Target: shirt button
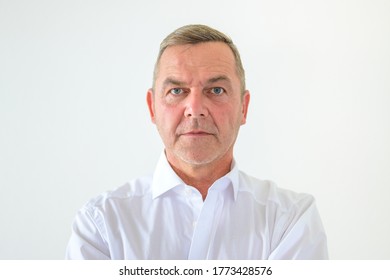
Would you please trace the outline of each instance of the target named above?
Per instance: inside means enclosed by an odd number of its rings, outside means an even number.
[[[190,196],[192,192],[192,190],[191,189],[187,187],[186,189],[185,187],[185,195]]]
[[[195,220],[192,224],[192,227],[195,228],[197,224],[197,222]]]

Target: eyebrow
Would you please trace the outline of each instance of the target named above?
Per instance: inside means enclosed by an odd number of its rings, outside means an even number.
[[[212,84],[220,81],[224,81],[229,82],[231,81],[228,77],[224,75],[219,75],[221,76],[218,76],[211,78],[208,80],[207,80],[206,84]]]
[[[173,85],[175,86],[182,87],[186,85],[186,83],[184,82],[171,77],[169,77],[165,79],[163,83],[163,88],[165,88],[169,85]],[[230,83],[232,81],[225,75],[221,75],[219,76],[213,77],[207,80],[205,84],[212,84],[221,81],[225,81]]]
[[[165,79],[163,83],[163,88],[165,88],[169,85],[172,85],[181,87],[185,85],[185,83],[176,79],[169,77]]]

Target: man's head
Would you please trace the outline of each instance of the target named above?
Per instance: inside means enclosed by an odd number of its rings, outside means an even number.
[[[208,27],[195,25],[183,27],[174,32],[163,41],[156,67],[153,88],[148,91],[147,101],[152,121],[155,123],[165,146],[165,151],[169,162],[173,165],[210,166],[210,164],[230,164],[233,156],[233,148],[240,126],[246,122],[246,117],[249,100],[249,92],[243,89],[243,71],[239,55],[231,40],[221,33]]]
[[[237,48],[233,42],[228,36],[217,30],[205,25],[187,25],[177,29],[166,37],[160,44],[160,48],[154,70],[153,83],[153,89],[154,87],[156,78],[158,74],[159,67],[159,63],[162,55],[167,48],[171,46],[184,45],[193,45],[201,43],[212,42],[221,42],[226,44],[231,50],[235,58],[236,66],[236,70],[241,82],[241,90],[243,95],[246,88],[245,85],[245,70],[244,70],[239,52]]]

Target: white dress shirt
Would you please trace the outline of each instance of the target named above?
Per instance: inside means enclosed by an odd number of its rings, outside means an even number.
[[[194,188],[185,184],[172,169],[163,153],[153,175],[134,180],[113,191],[104,193],[89,202],[78,212],[74,221],[72,233],[66,252],[66,259],[285,259],[328,259],[326,236],[313,197],[306,194],[300,194],[278,188],[274,183],[253,178],[238,170],[234,161],[230,173],[219,179],[211,186],[204,202],[200,193]]]

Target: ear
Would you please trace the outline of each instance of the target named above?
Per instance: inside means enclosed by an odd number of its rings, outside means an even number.
[[[242,97],[242,116],[241,125],[245,124],[246,122],[247,115],[249,103],[250,101],[250,93],[247,89],[244,93],[244,95]]]
[[[154,96],[153,89],[149,89],[147,92],[147,94],[146,99],[150,115],[151,119],[152,122],[155,123],[155,119],[154,102]]]

